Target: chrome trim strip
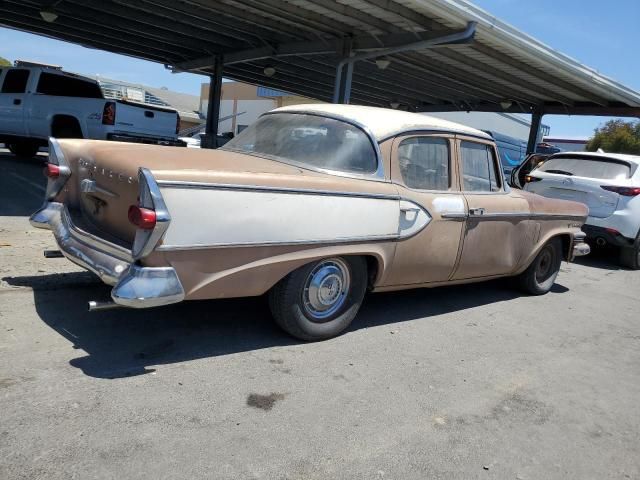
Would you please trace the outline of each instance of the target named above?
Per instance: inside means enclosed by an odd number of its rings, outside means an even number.
[[[450,213],[446,213],[440,214],[441,218],[455,220],[462,221],[460,220],[465,220],[470,216],[466,213],[462,213],[452,212]]]
[[[479,139],[489,142],[496,142],[489,134],[479,135],[469,132],[465,132],[453,129],[449,130],[441,129],[427,129],[405,128],[395,130],[379,139],[379,142],[382,143],[396,136],[413,135],[436,135],[440,134],[456,136],[457,135],[462,135]]]
[[[87,178],[81,181],[80,188],[81,192],[90,194],[95,193],[114,198],[118,197],[118,195],[112,192],[97,186],[96,180]]]
[[[133,244],[132,253],[134,259],[144,258],[150,254],[164,235],[169,226],[171,219],[170,215],[161,194],[160,189],[153,176],[147,168],[141,167],[138,175],[140,190],[141,188],[140,196],[141,202],[144,196],[142,189],[146,188],[150,196],[151,206],[156,214],[156,224],[153,230],[150,232],[138,229],[136,233],[136,237]]]
[[[129,250],[116,244],[107,241],[81,229],[74,224],[67,208],[63,204],[56,202],[47,202],[29,218],[32,226],[43,229],[54,230],[52,223],[55,219],[55,216],[59,214],[67,229],[69,230],[69,234],[79,241],[83,243],[106,252],[130,263],[134,260]]]
[[[175,245],[160,245],[155,251],[169,251],[196,250],[212,248],[260,247],[283,246],[308,245],[315,245],[322,244],[329,245],[347,243],[363,243],[383,241],[392,241],[406,238],[401,237],[397,234],[390,235],[363,237],[342,238],[327,240],[305,240],[290,242],[274,242],[248,243],[221,244]]]
[[[573,257],[584,256],[589,254],[591,250],[589,245],[585,243],[581,242],[581,243],[574,244],[573,249]]]
[[[530,216],[531,219],[538,219],[536,218],[546,219],[551,218],[559,220],[574,220],[584,222],[586,219],[586,217],[577,215],[560,214],[554,213],[532,213]]]
[[[175,181],[163,180],[158,180],[157,183],[160,187],[167,188],[202,189],[222,189],[244,191],[253,191],[276,192],[295,194],[318,195],[337,196],[380,199],[399,200],[402,198],[398,195],[354,192],[324,190],[267,186],[236,184],[210,183],[204,182]]]
[[[318,168],[296,161],[285,159],[267,157],[256,154],[252,155],[290,165],[313,171],[339,176],[374,181],[385,181],[384,162],[379,143],[373,133],[368,126],[352,119],[338,114],[319,112],[311,112],[300,109],[292,109],[285,111],[272,111],[264,113],[260,116],[283,114],[302,114],[333,119],[350,124],[360,129],[368,138],[374,150],[377,162],[376,171],[364,174],[361,174]],[[226,148],[223,146],[221,150],[231,151],[244,154],[250,154],[252,153],[236,149]]]
[[[571,220],[584,220],[585,217],[568,215],[564,214],[544,213],[511,212],[492,212],[486,213],[476,215],[471,215],[468,217],[478,220],[487,220],[499,218],[515,218],[513,219],[521,218],[533,220],[536,219]]]
[[[129,266],[131,259],[130,255],[119,256],[113,252],[120,248],[113,245],[106,245],[104,241],[99,242],[93,241],[95,237],[87,235],[72,227],[71,219],[66,208],[63,204],[55,202],[49,202],[29,218],[34,227],[51,229],[63,255],[71,261],[94,273],[105,283],[112,285],[116,284],[122,273],[126,271]]]
[[[45,202],[53,200],[55,197],[62,189],[68,180],[72,173],[68,163],[65,158],[57,140],[53,137],[49,137],[49,156],[48,163],[58,165],[60,173],[58,177],[54,179],[48,178],[45,196]]]
[[[95,237],[78,233],[73,227],[66,206],[56,202],[48,202],[29,219],[34,226],[51,230],[64,256],[78,265],[98,275],[103,282],[115,286],[111,294],[114,301],[120,305],[136,308],[154,307],[182,301],[186,294],[173,267],[144,267],[133,263],[129,253],[127,258],[120,258],[111,252],[121,248],[111,244],[103,241],[95,241]]]
[[[181,302],[185,297],[185,293],[177,274],[172,267],[142,267],[133,263],[112,290],[111,295],[113,301],[120,305],[133,308],[147,308],[161,306]]]

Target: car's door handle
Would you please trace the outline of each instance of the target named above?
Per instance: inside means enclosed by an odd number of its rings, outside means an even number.
[[[485,211],[485,209],[483,208],[470,208],[469,211],[469,215],[472,216],[479,216],[484,215]]]
[[[14,99],[13,102],[14,105],[20,105],[21,103],[21,99]]]

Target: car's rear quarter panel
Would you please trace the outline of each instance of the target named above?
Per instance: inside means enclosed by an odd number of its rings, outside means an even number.
[[[530,264],[544,245],[554,237],[560,237],[565,242],[569,242],[569,246],[565,244],[565,259],[569,259],[571,243],[573,236],[581,233],[581,227],[586,220],[588,213],[588,207],[581,203],[570,201],[547,198],[539,195],[524,191],[518,191],[529,203],[531,215],[531,226],[533,238],[533,246],[529,253],[523,257],[519,271],[526,269]]]

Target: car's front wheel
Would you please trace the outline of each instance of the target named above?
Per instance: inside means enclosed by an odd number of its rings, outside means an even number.
[[[562,258],[562,244],[560,239],[554,238],[545,244],[529,267],[517,277],[521,289],[527,293],[534,295],[541,295],[546,293],[552,288],[560,269]]]
[[[323,259],[306,265],[295,270],[273,287],[269,294],[269,302],[272,314],[278,325],[291,335],[302,340],[313,341],[331,338],[343,332],[351,323],[359,309],[365,294],[367,285],[367,264],[364,258],[355,256],[348,256]]]

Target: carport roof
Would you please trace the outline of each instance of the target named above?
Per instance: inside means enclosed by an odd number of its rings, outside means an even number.
[[[465,0],[136,0],[57,0],[6,0],[0,3],[0,23],[8,27],[45,35],[91,47],[129,55],[163,63],[176,69],[212,73],[215,55],[223,55],[225,77],[278,89],[327,101],[332,99],[336,66],[350,48],[352,52],[370,51],[412,43],[462,30],[470,21],[478,23],[473,42],[392,54],[387,68],[379,69],[373,59],[355,63],[351,101],[362,105],[385,106],[397,103],[404,109],[415,111],[446,111],[463,110],[601,115],[640,116],[640,94],[532,38]],[[39,13],[49,9],[58,16],[52,23],[45,22]],[[275,68],[275,75],[267,76],[264,72],[266,66]]]

